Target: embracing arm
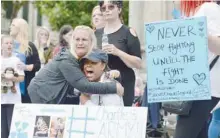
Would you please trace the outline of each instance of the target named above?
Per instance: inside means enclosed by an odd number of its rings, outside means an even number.
[[[60,70],[65,78],[69,83],[71,85],[75,88],[79,90],[80,91],[87,93],[96,94],[112,94],[116,93],[116,83],[114,82],[103,83],[97,82],[89,82],[85,76],[80,69],[80,68],[77,62],[72,61],[68,60],[63,60],[59,65]]]

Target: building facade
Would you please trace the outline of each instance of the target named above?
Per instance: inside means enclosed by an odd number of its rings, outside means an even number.
[[[145,43],[146,45],[145,36],[145,31],[144,27],[145,23],[157,22],[166,20],[170,20],[174,17],[172,17],[172,12],[174,8],[179,8],[180,4],[180,2],[178,1],[167,1],[163,0],[159,1],[152,1],[154,0],[148,1],[139,1],[131,0],[129,3],[129,26],[135,29],[138,36],[140,40],[142,52],[142,69],[137,71],[136,72],[137,76],[139,76],[146,82],[147,75],[146,72],[146,62]]]
[[[45,16],[41,16],[39,12],[35,7],[33,3],[33,1],[30,1],[20,9],[17,15],[18,18],[22,18],[26,20],[28,22],[29,28],[29,39],[30,41],[34,41],[36,37],[36,30],[37,32],[38,27],[43,26],[48,27],[46,28],[51,29],[48,20]],[[7,14],[6,11],[3,10],[3,8],[1,8],[1,34],[9,34],[9,29],[11,22],[11,20],[5,15]],[[51,34],[53,39],[57,40],[58,39],[57,32],[52,32]]]

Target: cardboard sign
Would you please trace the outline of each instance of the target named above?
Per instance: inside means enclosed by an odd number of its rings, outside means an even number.
[[[193,18],[183,19],[153,23],[147,24],[145,25],[146,39],[147,68],[148,94],[148,102],[151,103],[157,102],[176,101],[201,100],[211,99],[210,88],[209,67],[208,60],[208,56],[207,25],[205,17],[199,17],[197,18]]]
[[[111,138],[145,138],[147,118],[147,108],[142,107],[138,108],[128,107],[114,107],[92,106],[89,107],[85,106],[61,105],[51,105],[29,104],[17,104],[14,108],[13,117],[11,125],[11,129],[9,138]]]

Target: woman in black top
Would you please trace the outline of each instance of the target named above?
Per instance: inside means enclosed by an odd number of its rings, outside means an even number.
[[[102,49],[109,54],[109,60],[108,64],[111,69],[116,69],[120,71],[122,78],[122,84],[124,88],[125,92],[123,98],[125,107],[126,106],[131,106],[133,102],[134,96],[135,74],[132,68],[135,68],[140,69],[141,67],[141,56],[140,43],[138,38],[134,30],[126,26],[121,23],[122,1],[100,1],[99,5],[100,5],[102,13],[106,20],[106,25],[104,28],[96,30],[95,35],[96,33],[97,41],[97,46]],[[107,35],[107,38],[102,37]],[[106,38],[107,40],[109,42],[106,42]]]
[[[25,71],[25,79],[23,83],[20,83],[20,88],[22,95],[22,103],[29,103],[31,102],[27,91],[27,88],[30,83],[30,82],[35,75],[36,72],[40,69],[41,65],[39,57],[38,52],[35,46],[32,42],[28,42],[28,26],[27,22],[23,19],[21,19],[17,18],[13,20],[10,27],[10,35],[15,39],[14,50],[15,48],[14,54],[15,52],[16,56],[20,58],[22,62],[21,61],[19,65],[18,63],[18,68],[19,68]]]
[[[63,25],[60,30],[59,37],[59,45],[54,49],[53,53],[53,57],[55,57],[57,54],[58,53],[60,52],[62,48],[66,48],[69,49],[70,47],[70,45],[68,41],[70,40],[73,32],[73,30],[72,26],[68,25]]]

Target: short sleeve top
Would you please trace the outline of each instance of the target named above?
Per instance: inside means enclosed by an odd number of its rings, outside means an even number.
[[[130,55],[131,55],[142,58],[141,57],[141,52],[140,43],[138,37],[132,34],[129,27],[122,25],[122,27],[114,33],[108,34],[108,43],[111,44],[115,45],[117,48]],[[131,75],[134,76],[134,73],[132,69],[128,67],[127,66],[118,56],[116,56],[109,54],[109,59],[108,66],[112,69],[116,69],[120,71],[121,73],[129,72],[130,73],[126,73],[127,77]],[[101,49],[102,47],[102,36],[104,32],[104,28],[100,28],[102,29],[97,29],[95,33],[97,40],[97,47]],[[124,75],[122,73],[122,75],[122,79]],[[131,79],[130,76],[129,79]]]

